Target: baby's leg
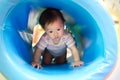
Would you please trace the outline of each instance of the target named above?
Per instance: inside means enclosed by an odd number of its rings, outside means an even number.
[[[42,64],[46,65],[50,65],[52,61],[53,57],[46,48],[43,54]]]
[[[60,56],[55,58],[55,63],[58,64],[62,64],[67,62],[66,58],[67,52],[67,51],[62,55]]]

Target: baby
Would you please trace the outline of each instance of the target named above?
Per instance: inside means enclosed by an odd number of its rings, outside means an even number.
[[[67,54],[67,48],[69,48],[71,50],[74,61],[74,63],[72,65],[73,67],[80,66],[84,64],[84,62],[80,60],[79,53],[75,45],[75,42],[71,34],[67,32],[64,28],[64,24],[65,20],[61,12],[57,9],[51,8],[47,8],[47,9],[43,11],[40,17],[39,22],[44,30],[45,30],[45,32],[42,36],[37,44],[37,47],[34,54],[32,63],[31,63],[33,67],[42,68],[42,64],[46,65],[50,65],[54,57],[54,62],[57,64],[63,64],[67,62],[66,56]],[[41,54],[43,54],[43,58],[41,60],[40,57],[41,59]]]

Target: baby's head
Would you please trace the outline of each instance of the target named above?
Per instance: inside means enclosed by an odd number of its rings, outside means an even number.
[[[55,44],[59,43],[60,40],[64,33],[64,24],[65,20],[61,12],[57,9],[52,8],[48,8],[44,11],[43,12],[40,17],[39,22],[40,23],[42,27],[50,38],[52,39]]]
[[[52,8],[48,8],[44,11],[43,11],[40,17],[39,22],[44,30],[45,28],[45,26],[50,24],[57,20],[58,18],[62,20],[64,26],[64,24],[65,20],[62,14],[58,9]]]

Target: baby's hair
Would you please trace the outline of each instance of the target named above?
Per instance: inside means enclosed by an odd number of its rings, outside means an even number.
[[[44,30],[46,24],[49,24],[53,22],[58,18],[60,18],[63,22],[64,24],[65,20],[61,12],[60,11],[60,10],[53,8],[47,8],[47,9],[43,11],[40,17],[39,22]]]

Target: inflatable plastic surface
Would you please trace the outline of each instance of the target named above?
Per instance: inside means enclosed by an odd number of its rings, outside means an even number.
[[[100,80],[104,80],[111,72],[116,62],[118,53],[118,46],[116,32],[114,28],[114,24],[110,16],[103,8],[98,2],[97,0],[46,0],[0,0],[0,80],[49,80]],[[72,27],[71,25],[69,28],[73,33],[78,46],[80,46],[80,33],[86,40],[86,46],[83,51],[83,54],[82,59],[85,63],[83,66],[74,68],[70,67],[72,62],[69,62],[68,64],[60,65],[61,66],[54,65],[47,67],[44,68],[40,70],[34,68],[30,65],[31,59],[32,61],[31,50],[31,46],[25,42],[21,36],[20,37],[19,31],[24,31],[27,29],[28,17],[30,12],[32,8],[38,9],[39,8],[45,8],[49,7],[57,8],[66,12],[70,15],[72,16],[75,21],[76,26]]]

